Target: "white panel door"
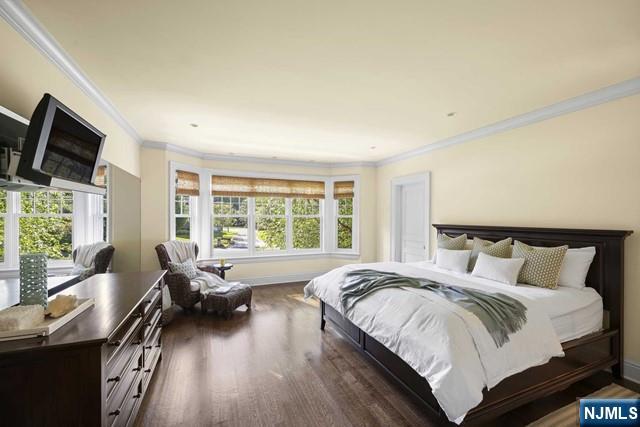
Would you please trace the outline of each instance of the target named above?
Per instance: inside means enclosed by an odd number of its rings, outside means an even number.
[[[425,201],[425,187],[423,182],[406,184],[401,186],[401,262],[409,262],[424,261],[426,258],[426,245],[425,238],[426,234],[425,230],[426,224]]]

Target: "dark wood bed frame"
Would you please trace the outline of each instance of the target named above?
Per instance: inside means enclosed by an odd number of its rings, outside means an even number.
[[[468,413],[464,423],[472,423],[489,420],[526,403],[561,390],[604,369],[610,368],[615,379],[623,376],[623,303],[624,275],[624,240],[632,231],[566,229],[489,226],[452,225],[434,224],[438,232],[454,236],[466,233],[469,238],[477,237],[494,241],[510,237],[535,246],[556,246],[566,244],[570,247],[596,246],[596,254],[587,277],[587,286],[594,288],[602,297],[604,310],[604,330],[562,344],[566,357],[555,358],[543,365],[531,368],[506,379],[489,391],[485,389],[482,403]],[[321,330],[327,319],[361,352],[387,373],[411,394],[442,417],[446,418],[433,395],[427,381],[398,356],[354,325],[329,305],[321,300]]]

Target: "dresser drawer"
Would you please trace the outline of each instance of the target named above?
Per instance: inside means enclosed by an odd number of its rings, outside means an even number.
[[[130,316],[128,316],[119,328],[110,336],[106,345],[106,352],[107,368],[119,357],[119,355],[127,346],[133,340],[139,339],[140,330],[139,326],[143,323],[142,316],[143,316],[138,307]]]
[[[124,357],[120,358],[112,371],[108,373],[106,381],[106,388],[105,392],[107,401],[108,404],[113,401],[118,399],[117,395],[121,395],[123,390],[127,388],[126,380],[131,371],[142,371],[144,362],[143,355],[143,346],[138,343],[133,349],[133,351],[128,359]]]
[[[127,409],[129,405],[128,397],[135,393],[133,391],[140,392],[140,381],[142,377],[142,369],[143,358],[141,352],[138,357],[132,364],[128,365],[122,375],[121,380],[118,385],[114,390],[111,396],[107,401],[107,425],[125,425],[129,415]]]
[[[146,318],[151,310],[152,311],[159,303],[161,304],[162,291],[158,288],[155,287],[151,289],[142,302],[143,311]]]
[[[150,314],[145,320],[143,324],[143,328],[142,332],[143,342],[146,344],[158,328],[160,324],[162,314],[159,305],[153,309]]]

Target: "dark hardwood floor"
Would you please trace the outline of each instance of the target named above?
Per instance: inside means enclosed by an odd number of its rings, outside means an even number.
[[[304,301],[302,293],[303,283],[254,287],[253,311],[237,310],[231,320],[196,313],[177,313],[173,322],[163,330],[163,359],[147,393],[137,420],[138,426],[427,426],[443,425],[441,421],[408,397],[406,393],[353,348],[328,324],[324,333],[320,331],[318,303],[314,300]],[[577,384],[562,392],[511,412],[488,424],[494,426],[522,426],[611,382],[610,375],[604,374]]]

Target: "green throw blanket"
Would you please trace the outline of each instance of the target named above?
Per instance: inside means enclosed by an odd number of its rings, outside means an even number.
[[[341,288],[340,298],[344,313],[347,314],[359,300],[376,291],[387,288],[404,287],[411,287],[429,290],[477,316],[492,337],[498,348],[509,342],[509,335],[520,330],[526,321],[526,307],[519,301],[507,295],[500,293],[491,294],[477,290],[437,283],[428,279],[409,277],[390,272],[384,272],[367,269],[349,271]]]

